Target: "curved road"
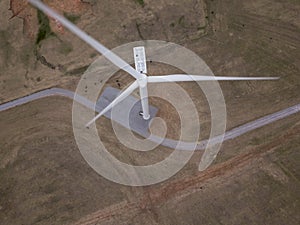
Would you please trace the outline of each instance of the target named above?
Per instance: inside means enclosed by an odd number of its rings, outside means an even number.
[[[246,133],[271,123],[289,116],[300,112],[300,104],[296,104],[298,105],[293,106],[250,122],[240,126],[226,132],[223,140],[223,136],[219,136],[211,139],[210,142],[217,143],[238,137]],[[76,101],[81,104],[89,108],[94,109],[94,103],[87,99],[81,96],[77,95],[71,91],[59,88],[51,88],[14,100],[0,105],[0,112],[32,101],[46,97],[55,95],[62,96],[69,98]],[[174,148],[178,145],[178,141],[170,139],[164,138],[160,138],[156,136],[151,135],[148,133],[138,133],[142,136],[167,147]],[[194,150],[194,143],[183,142],[177,149],[184,150]],[[196,150],[204,150],[207,144],[208,140],[204,140],[198,143],[197,142]],[[97,105],[96,110],[99,112],[102,107]]]

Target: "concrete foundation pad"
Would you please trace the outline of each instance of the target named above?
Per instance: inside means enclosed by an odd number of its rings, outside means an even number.
[[[113,109],[104,114],[104,116],[135,132],[140,135],[145,136],[150,136],[149,128],[151,120],[155,117],[158,110],[156,107],[149,105],[149,109],[150,119],[144,120],[141,114],[142,110],[141,101],[137,98],[131,95],[130,95],[120,103],[113,107]],[[111,87],[107,87],[103,92],[99,98],[97,102],[96,109],[99,113],[103,109],[119,95],[121,91],[118,89]]]

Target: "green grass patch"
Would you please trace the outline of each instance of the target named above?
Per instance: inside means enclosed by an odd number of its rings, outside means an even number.
[[[183,26],[184,24],[185,16],[184,15],[182,16],[178,19],[178,24]]]
[[[79,15],[71,14],[64,12],[63,14],[67,19],[73,23],[76,23],[80,18],[80,16]]]
[[[80,76],[88,69],[89,65],[85,66],[84,66],[77,68],[76,68],[70,71],[68,71],[66,75],[76,76]]]
[[[144,0],[135,0],[139,5],[144,6],[145,5]]]
[[[49,19],[42,11],[38,10],[37,13],[38,21],[39,25],[39,29],[36,41],[37,46],[43,40],[54,34],[51,29],[49,21]]]

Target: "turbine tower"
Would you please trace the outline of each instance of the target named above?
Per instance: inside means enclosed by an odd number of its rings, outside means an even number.
[[[143,118],[147,121],[150,117],[149,110],[147,83],[174,82],[201,81],[226,81],[249,80],[275,80],[280,78],[278,77],[238,77],[216,76],[177,74],[158,76],[147,76],[146,57],[144,46],[134,48],[135,68],[134,68],[114,53],[79,28],[64,17],[53,10],[40,1],[38,0],[28,0],[30,3],[49,16],[55,19],[72,32],[88,44],[121,69],[133,76],[136,80],[126,89],[95,117],[85,125],[88,127],[104,114],[131,94],[135,89],[139,88],[143,114]]]

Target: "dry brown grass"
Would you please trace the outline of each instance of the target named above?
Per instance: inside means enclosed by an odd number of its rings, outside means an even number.
[[[111,183],[94,172],[81,157],[74,141],[71,124],[71,101],[56,97],[39,100],[1,113],[0,122],[0,220],[5,224],[58,224],[74,222],[91,213],[97,212],[87,217],[100,224],[186,224],[295,224],[299,221],[297,195],[299,187],[299,134],[298,115],[294,116],[225,143],[215,163],[208,171],[199,174],[197,168],[201,153],[196,153],[187,166],[169,181],[149,188],[131,188]],[[235,0],[215,1],[162,1],[156,2],[146,1],[143,7],[135,1],[105,1],[93,1],[92,9],[84,10],[69,3],[64,10],[80,14],[77,24],[110,48],[139,39],[163,39],[182,44],[202,57],[216,75],[280,76],[281,80],[274,82],[221,82],[228,113],[228,129],[295,104],[300,101],[299,88],[300,83],[299,20],[295,12],[300,6],[294,1],[273,1],[269,0],[241,1]],[[38,53],[56,69],[48,68],[35,54],[35,31],[32,40],[22,32],[38,29],[24,27],[23,20],[16,17],[10,20],[9,1],[0,1],[1,22],[0,41],[0,101],[4,102],[48,87],[57,86],[74,90],[82,72],[96,57],[95,52],[68,32],[58,33],[40,42]],[[108,120],[102,118],[100,128],[112,135],[104,137],[104,142],[118,158],[131,163],[143,164],[160,160],[171,152],[162,146],[148,155],[138,154],[121,146],[114,135]],[[194,83],[181,84],[190,93],[198,108],[205,138],[209,131],[210,113],[202,93]],[[168,137],[178,137],[177,114],[168,106],[164,108],[161,100],[151,99],[151,104],[160,107],[159,115],[174,126],[169,129]],[[116,87],[115,79],[125,86],[133,80],[119,71],[107,84]],[[175,69],[153,63],[148,70],[154,74],[174,72]],[[27,15],[34,21],[36,12],[31,8]]]

